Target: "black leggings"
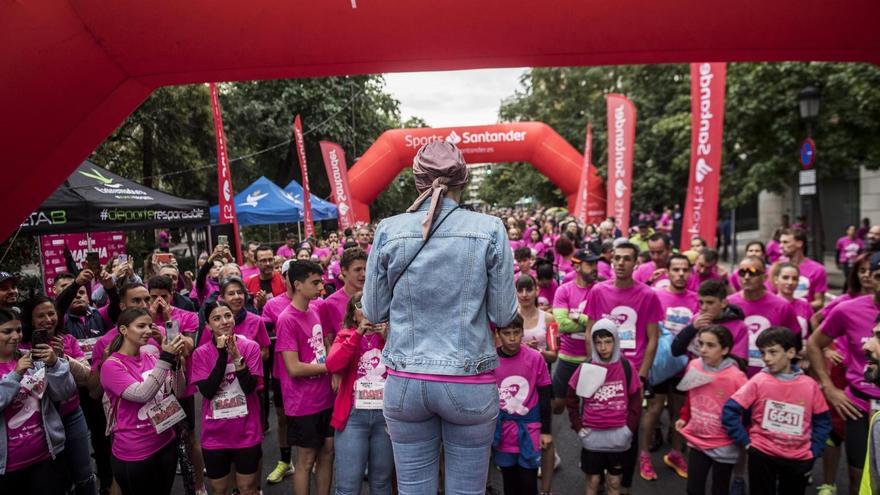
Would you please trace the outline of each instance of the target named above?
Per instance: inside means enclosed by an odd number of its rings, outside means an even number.
[[[754,448],[750,448],[748,452],[748,462],[749,494],[754,495],[804,495],[807,485],[807,478],[812,468],[813,460],[794,460],[771,456]]]
[[[178,456],[176,439],[151,456],[141,461],[124,461],[113,456],[111,462],[114,477],[119,485],[123,495],[146,495],[169,494],[173,486]]]
[[[728,495],[730,480],[734,464],[727,464],[717,462],[701,451],[695,448],[690,448],[688,456],[688,462],[687,495],[701,495],[706,493],[706,485],[711,471],[712,475],[711,492],[712,495]]]
[[[515,463],[512,467],[501,467],[503,483],[504,495],[533,495],[538,492],[537,473],[538,469],[527,469]]]
[[[62,495],[67,492],[64,485],[65,476],[58,474],[63,472],[63,467],[50,458],[18,470],[0,475],[0,493],[6,494],[25,495]]]

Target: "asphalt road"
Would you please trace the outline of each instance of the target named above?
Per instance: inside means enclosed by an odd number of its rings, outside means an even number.
[[[562,462],[553,479],[553,493],[557,495],[582,495],[584,491],[584,476],[578,466],[580,449],[579,442],[574,432],[569,428],[567,415],[554,416],[554,440]],[[661,451],[653,454],[654,467],[658,474],[658,481],[643,481],[636,472],[633,490],[634,494],[658,494],[668,495],[685,493],[686,482],[663,464]],[[265,484],[265,478],[278,459],[278,452],[275,429],[273,425],[263,444],[263,494],[268,495],[292,494],[292,477],[288,477],[284,482],[276,485]],[[842,459],[838,475],[838,493],[843,495],[848,493],[848,485],[845,472],[845,459]],[[502,494],[502,485],[500,473],[494,467],[491,471],[491,485]],[[814,494],[821,479],[821,466],[817,465],[813,471],[813,476],[817,483],[807,489],[807,494]],[[184,495],[179,477],[175,482],[173,494]],[[271,413],[270,422],[274,425],[274,408]],[[367,494],[366,484],[362,493]],[[200,407],[197,403],[196,411],[200,411]]]

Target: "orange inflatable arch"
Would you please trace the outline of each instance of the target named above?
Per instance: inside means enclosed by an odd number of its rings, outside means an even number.
[[[444,140],[454,143],[459,147],[468,163],[516,162],[520,161],[529,162],[561,189],[568,199],[569,209],[573,208],[582,170],[583,156],[554,130],[544,123],[534,122],[515,123],[451,128],[425,128],[389,130],[382,134],[349,171],[350,189],[355,214],[358,220],[369,221],[369,205],[403,169],[411,166],[416,153],[421,146],[431,141]],[[594,167],[590,166],[589,174],[588,209],[589,221],[597,222],[605,218],[605,184],[597,175]]]

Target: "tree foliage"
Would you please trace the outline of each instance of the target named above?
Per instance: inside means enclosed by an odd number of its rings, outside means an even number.
[[[740,205],[755,197],[760,190],[779,192],[796,180],[798,143],[806,136],[806,126],[799,118],[797,96],[802,88],[811,84],[823,90],[821,112],[814,126],[820,177],[840,177],[862,165],[878,167],[880,162],[870,160],[869,150],[880,127],[880,71],[874,65],[829,63],[735,63],[728,66],[725,114],[722,196],[725,208]],[[633,209],[641,210],[684,202],[690,159],[690,82],[688,64],[667,65],[532,69],[523,75],[520,89],[503,103],[499,113],[502,121],[543,120],[578,149],[582,149],[586,122],[593,123],[593,162],[605,178],[607,167],[607,128],[605,95],[611,92],[626,94],[638,107],[634,154]],[[532,167],[502,165],[485,181],[480,193],[487,202],[510,203],[513,197],[534,196],[546,203],[563,201],[560,193]]]

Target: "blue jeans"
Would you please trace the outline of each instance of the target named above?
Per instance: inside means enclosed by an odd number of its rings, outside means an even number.
[[[69,473],[74,483],[76,495],[93,495],[97,494],[96,479],[92,468],[90,452],[90,433],[82,410],[79,406],[76,410],[63,417],[66,438],[63,456]]]
[[[344,429],[336,432],[334,440],[336,483],[336,495],[359,495],[365,470],[368,467],[368,482],[370,495],[391,495],[391,478],[393,471],[393,455],[391,442],[386,428],[386,424],[381,410],[353,409]]]
[[[442,441],[445,466],[445,494],[450,495],[482,495],[485,490],[496,420],[499,413],[499,401],[496,384],[465,384],[426,381],[389,375],[386,383],[384,401],[384,413],[393,446],[400,495],[436,495],[438,488],[439,455]]]

